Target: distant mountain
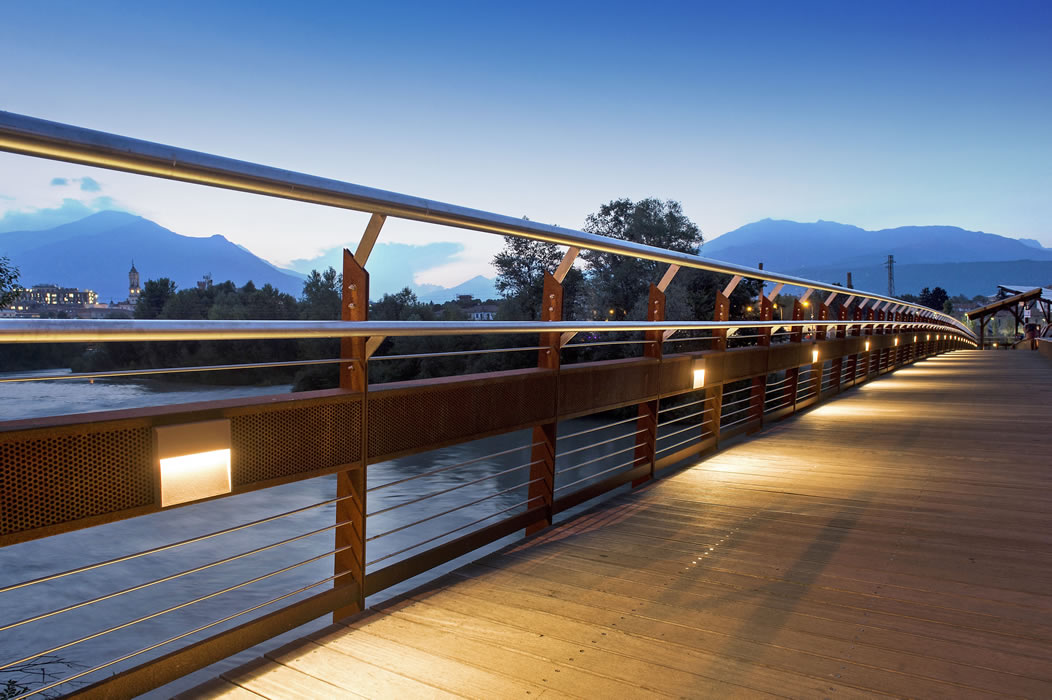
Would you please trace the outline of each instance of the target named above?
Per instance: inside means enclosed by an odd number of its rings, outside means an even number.
[[[420,285],[420,289],[414,290],[422,301],[427,301],[435,303],[442,303],[455,299],[461,295],[470,295],[483,301],[498,298],[493,279],[480,275],[451,288],[437,287],[433,285]]]
[[[370,275],[370,297],[376,301],[386,293],[397,293],[408,286],[420,300],[441,303],[453,299],[459,294],[470,294],[483,300],[497,297],[493,280],[480,275],[453,287],[415,283],[414,278],[417,273],[454,261],[464,248],[462,243],[438,241],[416,245],[404,243],[378,242],[373,249],[367,264]],[[293,260],[290,267],[305,274],[314,269],[323,270],[330,266],[337,270],[341,269],[343,246],[326,250],[314,258]]]
[[[998,284],[1010,281],[1015,284],[1039,286],[1052,286],[1052,260],[1018,260],[1006,261],[895,265],[895,286],[897,294],[910,293],[916,294],[925,287],[941,286],[951,295],[963,294],[970,297],[981,294],[988,295],[996,293]],[[852,268],[853,284],[855,288],[877,292],[885,292],[887,288],[887,269],[882,265]],[[795,275],[819,281],[845,283],[846,275],[844,268],[837,266],[817,266],[791,271]]]
[[[1026,238],[1020,238],[1019,241],[1025,245],[1042,250],[1049,250],[1038,241],[1034,239]]]
[[[766,268],[817,280],[844,283],[848,271],[852,272],[856,288],[880,291],[887,288],[887,272],[883,265],[889,253],[895,257],[896,292],[916,293],[926,286],[942,286],[952,294],[989,294],[996,290],[996,279],[1015,278],[1018,269],[1022,282],[1046,283],[1052,280],[1052,251],[1033,241],[1026,241],[948,226],[911,226],[875,231],[829,221],[810,223],[765,219],[742,227],[704,244],[702,256],[755,267],[761,260]]]
[[[302,293],[302,275],[277,268],[220,235],[203,238],[182,236],[144,218],[123,212],[105,211],[51,229],[0,233],[0,254],[7,255],[20,270],[20,283],[26,286],[49,283],[95,290],[103,302],[124,300],[128,295],[128,272],[133,260],[143,282],[165,276],[171,279],[182,289],[192,287],[207,273],[216,281],[230,280],[241,286],[251,279],[258,287],[268,283],[297,297]]]

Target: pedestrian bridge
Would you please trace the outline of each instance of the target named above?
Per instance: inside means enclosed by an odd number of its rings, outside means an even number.
[[[473,563],[410,593],[289,644],[189,695],[246,698],[245,690],[268,698],[381,696],[574,697],[1048,697],[1052,689],[1052,481],[1047,453],[1052,397],[1052,364],[1036,354],[963,351],[922,361],[781,424],[640,490],[614,498],[557,527]]]
[[[0,386],[137,380],[156,375],[285,370],[295,366],[332,366],[338,388],[0,422],[0,680],[9,699],[63,693],[88,698],[164,695],[270,697],[595,695],[1048,696],[1050,679],[1047,438],[1049,351],[983,353],[969,327],[947,315],[883,295],[620,240],[0,112],[0,149],[363,212],[369,216],[356,252],[344,251],[340,321],[0,320],[0,343],[218,343],[227,365],[125,367],[101,372],[5,374]],[[370,320],[368,257],[389,216],[565,245],[563,261],[544,275],[539,321],[414,322]],[[646,262],[653,275],[641,320],[564,320],[562,282],[582,248]],[[713,319],[666,319],[666,293],[682,269],[706,271]],[[286,350],[329,339],[330,355],[242,357],[237,341],[273,341]],[[392,353],[387,338],[477,339],[476,349]],[[433,376],[398,382],[369,381],[377,363],[432,363]],[[465,372],[449,361],[468,355],[498,357],[497,370]],[[791,308],[774,309],[780,291],[791,289]]]

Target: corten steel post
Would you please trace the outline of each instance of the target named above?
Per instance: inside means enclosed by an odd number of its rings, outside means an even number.
[[[864,378],[868,379],[872,369],[872,347],[870,351],[865,351],[864,374]],[[872,307],[866,309],[864,315],[866,320],[871,321],[875,319],[875,313]],[[863,329],[863,337],[871,337],[873,334],[873,325],[865,325]]]
[[[753,378],[750,394],[749,415],[749,423],[755,422],[750,432],[762,429],[766,395],[767,373]],[[760,302],[760,321],[773,321],[773,302],[761,293]],[[760,329],[757,346],[769,348],[773,329],[769,326]]]
[[[367,416],[367,397],[368,381],[366,347],[367,337],[341,338],[340,389],[362,393],[361,462],[357,467],[337,473],[337,498],[347,498],[336,503],[336,523],[346,523],[335,528],[335,546],[337,550],[347,547],[334,556],[334,573],[350,572],[335,579],[334,586],[354,585],[358,587],[356,603],[333,611],[333,621],[338,620],[361,611],[364,605],[365,548],[366,524],[366,500]],[[355,260],[351,253],[345,249],[343,255],[342,321],[368,321],[368,273]]]
[[[822,394],[823,372],[823,367],[825,360],[820,354],[817,362],[812,363],[812,373],[816,399],[820,399]],[[830,306],[824,303],[816,304],[816,321],[828,321],[830,314]],[[816,328],[814,348],[819,348],[818,339],[820,335],[824,338],[828,330],[828,326],[824,325],[817,325]]]
[[[881,348],[877,351],[876,374],[879,376],[885,355],[885,350]],[[882,309],[875,313],[875,320],[880,321],[885,320],[885,313]],[[886,329],[883,325],[875,327],[874,334],[882,335],[886,333]]]
[[[716,445],[719,446],[722,418],[722,406],[723,384],[721,383],[706,390],[706,398],[711,399],[712,417],[711,427]],[[719,290],[715,292],[713,321],[729,321],[729,297]],[[723,352],[727,350],[727,330],[719,329],[712,332],[715,339],[712,344],[714,352]]]
[[[639,404],[636,431],[633,469],[644,463],[649,463],[649,473],[633,481],[633,486],[638,486],[654,478],[656,455],[657,425],[659,410],[659,399]],[[655,285],[651,283],[649,291],[647,321],[665,321],[666,294]],[[659,359],[663,353],[663,330],[647,331],[645,335],[644,356]]]
[[[725,321],[729,320],[729,298],[719,291],[715,294],[714,310],[713,321]],[[713,338],[717,338],[713,342],[713,349],[719,351],[725,351],[727,348],[727,332],[725,328],[712,331]]]
[[[552,509],[554,501],[555,461],[557,437],[557,422],[553,421],[533,428],[528,494],[528,507],[535,507],[539,502],[547,509],[544,519],[527,527],[526,534],[530,535],[551,525],[553,516]],[[541,321],[561,321],[563,313],[563,285],[549,272],[545,272],[543,287],[541,315]],[[540,334],[540,344],[543,348],[538,355],[538,367],[558,372],[560,365],[560,333],[554,332]]]
[[[843,357],[842,355],[832,360],[831,370],[831,374],[835,381],[834,388],[836,393],[840,393],[842,385]],[[840,303],[837,308],[837,321],[847,321],[848,310],[846,304]],[[846,325],[837,325],[836,330],[835,337],[839,339],[846,336]]]
[[[849,358],[850,375],[852,386],[857,381],[860,353],[854,353]],[[863,309],[856,305],[852,314],[852,319],[857,322],[862,320],[863,314]],[[852,327],[851,332],[851,337],[857,337],[861,335],[861,325],[857,324]]]
[[[788,390],[790,394],[792,407],[795,412],[799,385],[800,367],[795,367],[787,371],[788,383]],[[803,333],[803,325],[795,325],[791,327],[790,342],[797,344],[802,343]],[[795,299],[793,304],[792,315],[792,321],[797,322],[803,320],[803,307],[799,299]]]

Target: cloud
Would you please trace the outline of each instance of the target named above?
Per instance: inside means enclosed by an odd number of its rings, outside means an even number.
[[[419,245],[401,243],[376,243],[367,265],[370,275],[370,296],[378,299],[382,294],[396,292],[405,287],[419,287],[414,278],[418,272],[451,262],[464,251],[465,245],[455,242],[442,241]],[[327,250],[315,258],[293,260],[289,266],[298,272],[307,273],[313,269],[322,270],[329,266],[342,270],[342,247]]]
[[[109,197],[102,196],[86,202],[69,198],[64,199],[59,207],[49,208],[31,208],[7,211],[0,219],[0,233],[11,231],[30,230],[44,230],[75,221],[103,210],[122,209]]]
[[[53,186],[65,186],[69,184],[69,179],[65,178],[56,177],[52,179],[50,184]]]
[[[80,178],[80,190],[86,192],[97,192],[101,190],[101,187],[97,181],[90,177]]]

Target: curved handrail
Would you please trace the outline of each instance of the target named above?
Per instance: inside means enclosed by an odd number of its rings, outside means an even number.
[[[436,201],[180,148],[12,113],[0,111],[0,150],[34,156],[294,200],[503,235],[509,235],[689,267],[897,304],[950,323],[971,337],[975,335],[952,316],[888,296],[724,262],[700,256],[607,237],[562,227],[553,226]]]
[[[483,335],[549,332],[601,332],[711,330],[749,328],[866,326],[879,327],[907,326],[916,329],[962,334],[958,331],[936,323],[895,320],[783,320],[773,321],[751,320],[719,321],[604,321],[592,322],[570,321],[545,322],[531,321],[362,321],[358,322],[328,321],[121,320],[41,319],[0,319],[0,342],[84,342],[285,339],[392,336]]]

